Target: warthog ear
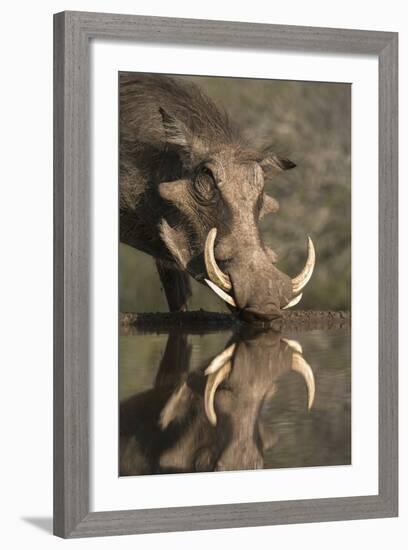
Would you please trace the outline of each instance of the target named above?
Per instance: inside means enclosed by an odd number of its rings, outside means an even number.
[[[264,155],[262,159],[259,164],[266,173],[274,171],[276,172],[285,171],[296,167],[295,163],[288,159],[265,150]]]
[[[190,151],[193,143],[193,135],[190,129],[181,121],[174,116],[168,113],[162,107],[158,108],[162,118],[163,125],[165,132],[165,138],[167,143],[173,145],[186,151]]]

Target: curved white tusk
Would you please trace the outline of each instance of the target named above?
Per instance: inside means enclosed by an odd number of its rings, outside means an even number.
[[[301,344],[298,341],[290,339],[282,338],[282,341],[286,343],[292,350],[300,354],[304,353],[303,352]]]
[[[205,375],[211,374],[217,371],[228,361],[232,359],[235,350],[236,344],[234,343],[225,349],[218,355],[213,359],[205,371]]]
[[[315,249],[311,238],[308,236],[308,257],[305,266],[301,272],[298,276],[292,279],[292,289],[294,294],[298,294],[305,286],[309,281],[313,273],[314,268],[315,264]]]
[[[235,302],[233,298],[223,290],[211,281],[207,279],[204,279],[208,286],[222,299],[229,304],[234,307],[237,307]]]
[[[299,295],[295,297],[285,306],[281,309],[287,309],[294,306],[299,303],[302,298],[303,294],[301,292]]]
[[[309,364],[305,360],[299,353],[294,353],[292,360],[292,370],[301,374],[305,381],[307,387],[308,397],[308,411],[312,408],[314,402],[315,394],[315,381],[313,372]]]
[[[229,276],[222,271],[217,264],[215,259],[214,250],[214,246],[217,233],[217,228],[212,228],[209,232],[205,243],[204,252],[204,256],[205,264],[208,276],[211,281],[221,288],[226,291],[230,291],[232,289],[232,285]]]
[[[215,394],[217,389],[222,382],[226,379],[229,374],[231,370],[231,363],[232,362],[228,361],[218,370],[214,373],[210,374],[207,379],[205,390],[204,399],[204,406],[206,415],[210,423],[215,426],[217,422],[217,417],[215,411],[214,404]]]

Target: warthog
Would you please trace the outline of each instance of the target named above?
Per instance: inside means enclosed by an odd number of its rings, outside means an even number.
[[[292,306],[300,300],[302,290],[311,277],[315,259],[313,243],[308,239],[308,256],[305,267],[298,276],[292,279],[275,267],[276,254],[264,244],[259,228],[259,219],[278,210],[278,202],[264,191],[265,181],[281,171],[293,168],[294,163],[277,155],[268,147],[259,151],[246,144],[238,130],[225,113],[221,110],[192,83],[181,83],[172,78],[152,75],[122,74],[120,80],[120,238],[122,242],[148,253],[155,258],[170,310],[184,310],[190,293],[189,276],[207,285],[246,320],[270,320],[280,315],[282,309]]]
[[[261,410],[274,396],[279,378],[293,371],[298,373],[305,379],[307,390],[304,407],[311,409],[315,394],[315,384],[312,369],[303,357],[301,347],[296,341],[282,339],[279,333],[269,332],[247,335],[235,340],[204,369],[189,372],[190,351],[184,335],[174,332],[169,337],[154,386],[151,390],[135,395],[120,405],[120,475],[132,475],[264,468],[264,452],[277,442],[277,436],[262,422]]]

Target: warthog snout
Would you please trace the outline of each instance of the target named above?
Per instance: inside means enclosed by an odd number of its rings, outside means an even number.
[[[273,254],[270,250],[261,246],[255,247],[244,247],[236,253],[231,261],[216,260],[215,244],[217,235],[217,228],[212,228],[209,233],[206,240],[204,254],[207,277],[205,281],[210,288],[233,309],[237,310],[242,318],[247,321],[269,321],[281,316],[282,310],[292,306],[299,302],[302,296],[302,290],[311,278],[315,263],[315,252],[313,242],[309,236],[308,241],[308,256],[305,266],[298,276],[292,279],[275,267],[272,262]],[[223,249],[222,244],[217,250]],[[224,269],[219,266],[220,262]]]

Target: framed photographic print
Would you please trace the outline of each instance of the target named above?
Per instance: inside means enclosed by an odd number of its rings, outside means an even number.
[[[55,220],[54,335],[54,532],[62,538],[386,517],[396,516],[398,507],[397,412],[397,34],[393,33],[73,12],[54,15],[54,125]]]

